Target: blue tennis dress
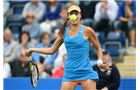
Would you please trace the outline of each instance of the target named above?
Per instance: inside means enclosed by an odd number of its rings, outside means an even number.
[[[89,53],[90,42],[89,41],[84,39],[83,37],[84,25],[80,25],[80,31],[79,29],[78,34],[72,37],[69,37],[68,35],[69,27],[67,28],[66,29],[64,36],[64,42],[67,52],[67,56],[64,69],[64,75],[62,81],[63,82],[73,81],[78,80],[84,80],[93,79],[98,80],[98,76],[97,72],[95,72],[92,68],[90,64]]]

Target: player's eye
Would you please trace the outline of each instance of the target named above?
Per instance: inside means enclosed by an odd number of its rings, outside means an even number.
[[[75,13],[75,15],[78,15],[78,13]]]

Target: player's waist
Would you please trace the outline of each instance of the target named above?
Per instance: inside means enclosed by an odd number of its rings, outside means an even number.
[[[89,48],[74,48],[70,47],[66,49],[68,53],[69,52],[85,52],[85,53],[89,52]]]
[[[87,56],[89,53],[89,51],[83,50],[79,51],[67,51],[67,57],[68,55],[71,56],[78,56],[76,57],[83,56]]]

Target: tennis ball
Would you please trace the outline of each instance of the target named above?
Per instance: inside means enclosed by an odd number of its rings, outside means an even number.
[[[70,20],[72,21],[76,21],[77,17],[74,13],[73,15],[70,16]]]

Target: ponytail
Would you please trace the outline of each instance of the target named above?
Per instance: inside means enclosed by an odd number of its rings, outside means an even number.
[[[59,35],[63,37],[64,35],[66,26],[69,19],[67,19],[61,28],[58,34]]]

